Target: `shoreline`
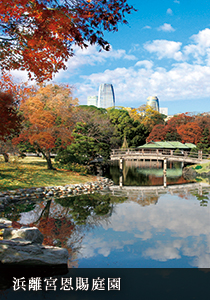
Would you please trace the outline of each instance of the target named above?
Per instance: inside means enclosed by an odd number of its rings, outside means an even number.
[[[4,210],[5,206],[18,201],[24,201],[28,202],[30,201],[45,200],[49,200],[53,198],[64,198],[70,196],[74,196],[79,195],[85,193],[93,193],[96,191],[104,189],[114,184],[113,180],[103,177],[97,177],[96,181],[77,184],[72,184],[61,186],[36,187],[22,189],[8,190],[0,193],[0,211]]]

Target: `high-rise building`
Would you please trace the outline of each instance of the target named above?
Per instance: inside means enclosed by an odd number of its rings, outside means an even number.
[[[98,107],[107,108],[115,106],[115,101],[114,90],[112,84],[101,84],[99,88],[98,101]]]
[[[159,101],[157,97],[155,96],[151,96],[147,98],[147,102],[146,104],[150,106],[155,110],[159,112]]]
[[[98,105],[98,96],[88,96],[87,101],[87,105],[93,105],[97,107]]]

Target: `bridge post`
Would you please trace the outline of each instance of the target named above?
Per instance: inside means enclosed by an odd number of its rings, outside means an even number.
[[[164,188],[168,187],[167,186],[167,180],[166,173],[164,173],[164,179],[163,182],[164,180],[163,184],[164,182]]]
[[[123,158],[120,158],[119,161],[119,165],[120,173],[124,172],[123,171]]]
[[[164,158],[163,169],[163,173],[166,174],[167,168],[167,158]]]
[[[123,183],[123,178],[122,173],[119,178],[119,185],[122,189]]]
[[[198,159],[202,160],[202,150],[199,150],[198,153]]]

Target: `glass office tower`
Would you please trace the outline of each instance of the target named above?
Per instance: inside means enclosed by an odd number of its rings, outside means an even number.
[[[98,103],[98,107],[107,108],[115,106],[115,101],[114,90],[112,84],[101,84],[99,88]]]
[[[87,101],[87,105],[93,105],[97,107],[98,105],[98,96],[88,96]]]
[[[147,98],[147,103],[145,104],[149,105],[155,110],[159,112],[159,101],[157,97],[155,96],[151,96]]]

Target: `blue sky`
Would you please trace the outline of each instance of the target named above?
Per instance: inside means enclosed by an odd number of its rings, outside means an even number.
[[[100,83],[112,83],[114,88],[117,106],[138,107],[146,102],[148,96],[158,96],[160,103],[160,107],[167,107],[170,115],[182,112],[199,112],[210,111],[210,1],[196,0],[191,1],[183,0],[149,0],[145,1],[127,0],[128,4],[133,5],[138,11],[126,16],[130,25],[120,25],[117,33],[105,33],[105,37],[111,44],[111,52],[99,51],[97,46],[91,46],[86,50],[75,48],[75,56],[67,62],[68,70],[59,72],[54,78],[53,82],[68,83],[75,87],[74,96],[79,98],[79,104],[87,104],[87,96],[97,95]],[[20,77],[20,72],[13,72]]]

